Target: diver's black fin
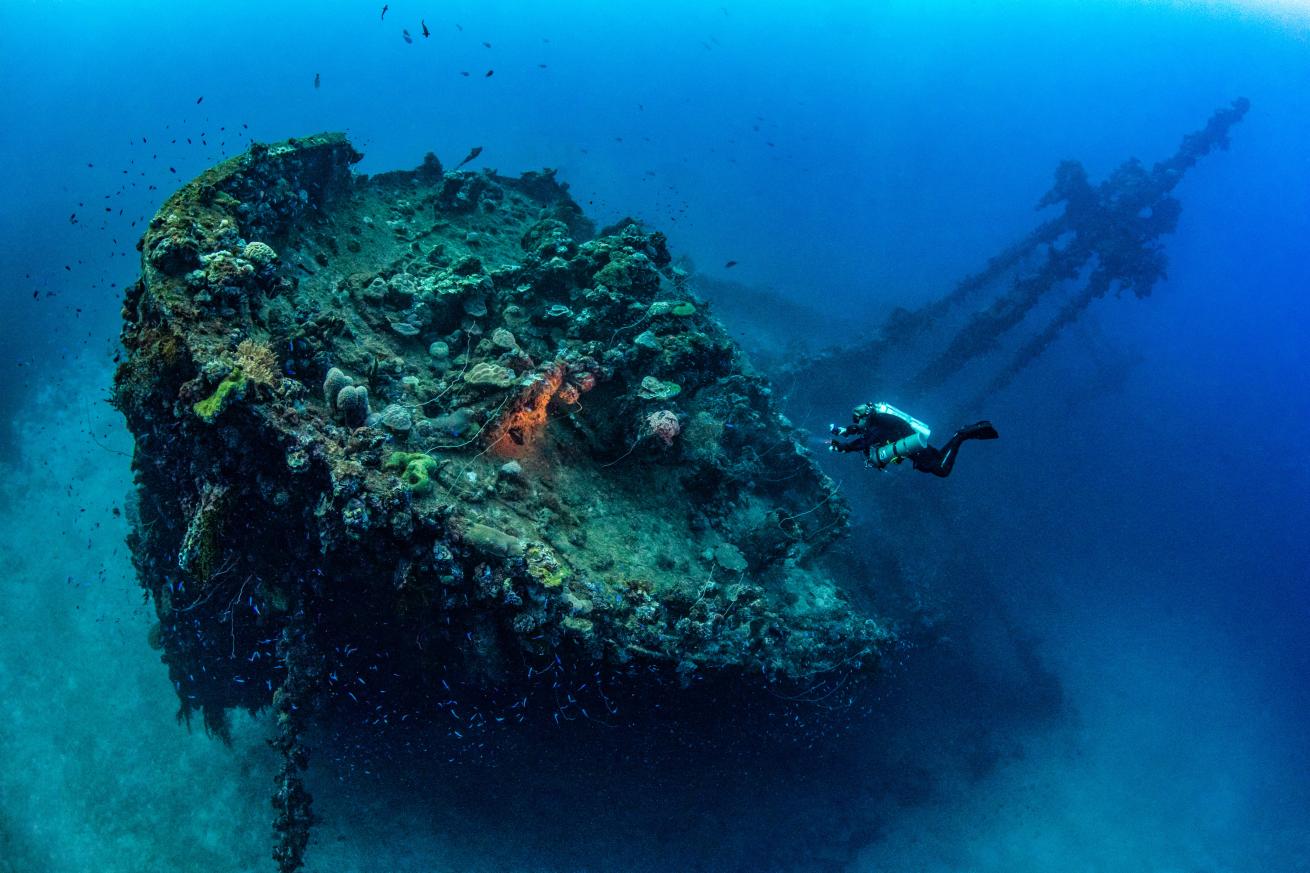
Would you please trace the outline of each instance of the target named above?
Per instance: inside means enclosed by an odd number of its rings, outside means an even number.
[[[962,439],[970,439],[991,440],[999,438],[999,434],[994,427],[989,421],[981,421],[961,429],[959,433]]]

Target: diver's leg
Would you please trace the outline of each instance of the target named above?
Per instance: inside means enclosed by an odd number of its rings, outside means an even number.
[[[990,422],[982,421],[960,429],[939,450],[930,446],[912,455],[912,462],[916,470],[929,473],[944,478],[950,475],[957,457],[960,445],[965,441],[971,439],[989,440],[998,438],[999,434]]]
[[[915,453],[909,457],[914,469],[920,472],[929,473],[943,478],[949,475],[954,463],[955,450],[958,446],[957,438],[953,437],[941,450],[930,446]]]

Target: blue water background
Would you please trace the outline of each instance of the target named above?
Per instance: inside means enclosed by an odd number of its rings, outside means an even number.
[[[934,489],[959,541],[946,543],[978,571],[931,582],[956,594],[977,578],[1059,679],[1069,707],[1057,726],[1015,729],[1013,756],[971,785],[942,777],[932,797],[884,820],[880,838],[842,858],[846,870],[1309,870],[1310,682],[1310,465],[1305,454],[1310,432],[1310,13],[1292,6],[1147,3],[395,3],[379,22],[380,3],[5,2],[0,10],[0,286],[1,412],[17,429],[0,524],[12,559],[0,644],[6,699],[27,698],[2,732],[1,835],[53,871],[124,856],[110,838],[130,841],[132,857],[177,858],[171,835],[116,823],[78,788],[97,785],[111,806],[188,777],[142,753],[134,725],[164,743],[175,741],[165,672],[144,645],[144,613],[118,623],[117,604],[137,605],[117,523],[107,516],[127,485],[124,433],[104,404],[122,288],[136,276],[140,225],[182,181],[250,142],[343,129],[366,155],[361,172],[414,166],[431,149],[449,165],[480,144],[480,163],[507,173],[554,166],[598,223],[632,214],[661,229],[704,273],[772,288],[831,317],[831,334],[805,337],[819,345],[857,340],[893,307],[930,301],[1040,220],[1034,209],[1060,159],[1079,158],[1096,180],[1128,156],[1160,160],[1217,108],[1245,95],[1253,109],[1233,133],[1231,150],[1206,157],[1177,189],[1183,217],[1167,244],[1170,275],[1147,301],[1107,299],[987,409],[1003,440],[969,447],[950,481],[853,482],[864,470],[845,469],[859,520],[895,510],[896,489]],[[205,821],[262,822],[264,782],[217,788]],[[237,766],[199,738],[177,749],[217,787]],[[119,698],[149,687],[115,734],[97,719],[96,681]],[[939,426],[961,398],[948,391],[912,411]],[[831,397],[813,385],[830,418],[869,396]],[[898,545],[909,555],[943,548],[928,532]],[[24,760],[55,774],[51,784],[15,772]],[[961,719],[968,687],[942,688]],[[346,844],[376,845],[338,820]],[[896,394],[870,373],[869,392]]]

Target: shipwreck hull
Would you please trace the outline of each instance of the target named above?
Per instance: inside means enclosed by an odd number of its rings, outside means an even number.
[[[168,200],[141,240],[142,277],[127,293],[115,399],[135,437],[138,492],[131,546],[139,576],[159,616],[151,638],[163,654],[185,715],[200,712],[208,728],[222,733],[228,709],[275,707],[286,765],[279,777],[279,862],[296,867],[309,821],[300,736],[313,713],[342,712],[379,722],[426,720],[452,736],[539,719],[641,725],[653,716],[720,721],[735,713],[840,699],[896,641],[888,626],[856,610],[825,565],[825,552],[846,530],[846,506],[775,407],[771,390],[673,269],[663,236],[628,221],[598,234],[551,173],[445,172],[432,155],[416,170],[365,177],[350,171],[360,156],[340,135],[327,134],[252,150],[201,175]]]

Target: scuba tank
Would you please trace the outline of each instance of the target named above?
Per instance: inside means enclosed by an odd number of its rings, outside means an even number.
[[[928,447],[928,440],[925,434],[916,429],[915,433],[889,444],[877,448],[875,456],[875,463],[880,469],[894,462],[898,463],[905,458]]]
[[[925,439],[931,436],[931,430],[926,424],[910,415],[885,402],[878,402],[871,405],[872,410],[877,413],[893,416],[902,420]]]

